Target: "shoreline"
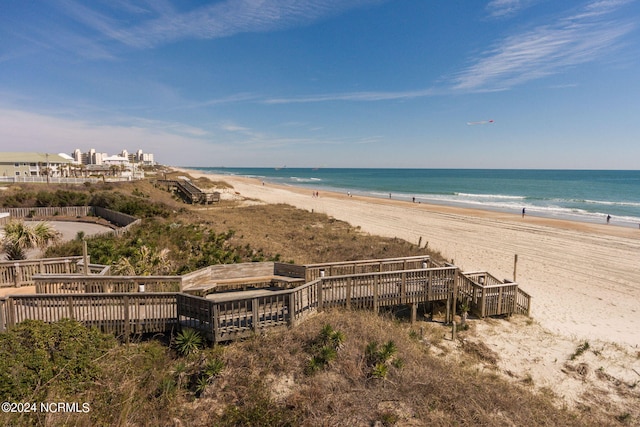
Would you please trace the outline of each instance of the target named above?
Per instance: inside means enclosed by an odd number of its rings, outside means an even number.
[[[480,202],[447,199],[448,195],[443,198],[433,194],[411,193],[399,191],[390,193],[380,190],[375,191],[366,189],[343,187],[330,187],[322,184],[323,179],[319,179],[312,185],[314,178],[305,178],[298,181],[282,182],[283,177],[267,175],[245,175],[236,172],[228,173],[217,170],[201,169],[197,167],[181,167],[185,170],[190,170],[200,173],[233,178],[247,178],[277,186],[307,189],[309,191],[319,191],[337,194],[345,194],[375,199],[387,200],[387,194],[393,194],[393,200],[426,204],[430,206],[439,206],[499,213],[512,214],[520,216],[522,208],[526,208],[527,216],[543,218],[554,220],[614,226],[640,230],[640,217],[634,217],[612,214],[610,224],[607,221],[608,212],[604,211],[599,213],[583,211],[579,208],[570,211],[566,208],[554,208],[550,206],[542,206],[530,205],[523,197],[523,204],[506,206]]]
[[[390,199],[352,192],[350,196],[345,192],[327,188],[318,190],[313,188],[300,185],[275,183],[255,177],[237,175],[212,173],[185,167],[170,167],[177,171],[182,171],[193,176],[204,176],[217,181],[236,181],[262,187],[262,183],[271,188],[276,188],[302,195],[309,195],[315,191],[320,191],[320,199],[324,196],[342,200],[356,200],[407,207],[416,207],[435,212],[454,214],[518,221],[522,218],[521,214],[498,210],[477,208],[464,206],[423,202],[414,202],[398,198]],[[613,223],[609,224],[525,214],[524,220],[535,224],[565,229],[607,234],[615,236],[634,238],[640,239],[640,230],[630,227]]]
[[[529,216],[507,213],[377,198],[323,191],[319,197],[312,197],[312,189],[268,183],[255,178],[205,173],[194,169],[174,168],[196,177],[204,176],[214,181],[226,181],[242,197],[270,203],[284,203],[298,208],[325,214],[347,222],[369,234],[400,238],[438,251],[465,271],[477,270],[486,271],[501,279],[514,279],[514,256],[518,255],[515,281],[527,292],[533,296],[532,317],[548,330],[571,339],[596,339],[636,348],[640,345],[640,318],[636,304],[640,299],[640,272],[636,264],[640,256],[640,232],[633,228]]]

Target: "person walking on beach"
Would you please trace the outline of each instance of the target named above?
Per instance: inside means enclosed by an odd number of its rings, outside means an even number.
[[[606,220],[607,224],[611,223],[610,222],[611,216],[609,215],[607,215]]]
[[[524,219],[525,213],[525,208],[522,208],[522,216]]]

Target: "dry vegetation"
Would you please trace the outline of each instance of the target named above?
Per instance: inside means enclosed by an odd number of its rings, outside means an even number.
[[[450,330],[438,321],[426,321],[426,317],[412,325],[403,317],[406,313],[398,309],[377,315],[367,312],[334,311],[319,313],[292,329],[275,331],[240,342],[200,350],[188,356],[181,356],[166,345],[170,338],[116,346],[92,362],[97,373],[93,382],[77,389],[73,395],[64,394],[54,381],[49,386],[47,399],[64,399],[91,403],[91,412],[86,414],[35,416],[0,415],[0,422],[15,425],[101,425],[196,426],[200,425],[273,426],[421,426],[425,425],[514,426],[632,425],[638,418],[638,409],[621,410],[604,402],[569,410],[552,389],[535,387],[531,377],[508,378],[509,373],[518,369],[478,338],[474,324],[452,341]],[[235,230],[233,243],[239,246],[247,245],[287,261],[306,263],[425,254],[424,250],[404,241],[367,235],[341,221],[282,205],[265,205],[238,200],[225,200],[213,206],[186,206],[166,191],[155,188],[149,181],[109,187],[115,190],[165,203],[173,209],[172,220],[203,224],[219,233]],[[343,336],[333,355],[317,369],[309,371],[309,363],[324,349],[317,343],[326,324]],[[397,349],[376,374],[367,349],[390,342]],[[223,362],[223,369],[215,375],[202,376],[212,360]],[[225,189],[225,183],[212,183],[210,188]]]

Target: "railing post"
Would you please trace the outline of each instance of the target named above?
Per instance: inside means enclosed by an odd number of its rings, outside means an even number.
[[[16,262],[15,264],[14,262],[14,275],[15,287],[19,288],[20,286],[21,288],[22,279],[22,275],[20,267],[20,264]]]
[[[454,271],[453,280],[453,287],[452,294],[453,298],[452,309],[453,313],[452,314],[452,318],[455,324],[455,320],[457,305],[457,295],[458,297],[457,291],[458,287],[457,286],[457,281],[459,273],[459,269],[457,267]]]
[[[219,308],[218,304],[208,301],[210,307],[212,308],[210,312],[211,317],[210,318],[213,336],[213,343],[217,343],[219,339],[219,330],[218,326],[219,312]]]
[[[65,272],[66,274],[70,274],[70,261],[69,259],[65,259],[64,263],[65,265]]]
[[[126,294],[123,298],[123,303],[122,307],[123,307],[124,330],[123,332],[125,336],[125,339],[126,343],[129,343],[131,331],[130,327],[129,298]]]
[[[258,299],[253,297],[252,302],[252,328],[254,332],[258,332],[259,314],[259,306]]]
[[[1,297],[0,300],[0,333],[4,332],[6,330],[6,326],[5,321],[6,321],[5,314],[5,307],[7,299],[5,297]]]
[[[84,275],[88,275],[89,273],[89,268],[88,263],[89,265],[88,256],[87,242],[83,237],[83,271]]]
[[[69,319],[74,320],[75,320],[74,309],[73,298],[70,294],[69,296],[67,296],[68,316]]]
[[[324,279],[320,278],[316,284],[317,288],[318,309],[318,311],[322,311],[323,309],[323,285]]]
[[[381,277],[380,275],[376,276],[376,277],[374,281],[373,298],[373,307],[374,313],[378,314],[379,311],[378,306],[378,288],[380,285]]]
[[[406,296],[406,272],[401,273],[400,295],[400,304],[405,304],[407,303]],[[404,263],[405,271],[406,269],[406,260]]]
[[[288,310],[289,316],[289,326],[294,327],[296,323],[295,312],[295,296],[296,292],[292,291],[289,295],[288,302],[289,306]]]
[[[352,289],[351,287],[352,283],[352,279],[353,278],[349,277],[346,280],[346,306],[347,310],[351,310],[351,295]]]

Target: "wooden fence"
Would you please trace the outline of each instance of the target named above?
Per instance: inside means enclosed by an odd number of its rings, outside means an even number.
[[[182,278],[179,276],[117,276],[95,275],[48,275],[37,275],[33,276],[37,294],[61,294],[94,293],[120,293],[165,292],[180,292],[182,289]]]
[[[337,307],[378,310],[378,307],[407,304],[414,304],[426,301],[449,300],[455,287],[456,268],[437,268],[426,270],[413,270],[398,272],[388,272],[321,278],[289,290],[265,292],[258,295],[231,297],[222,293],[219,300],[183,294],[178,294],[178,324],[200,330],[208,339],[214,342],[227,341],[249,336],[264,329],[282,326],[293,326],[309,314],[326,308]]]
[[[460,274],[458,278],[458,294],[460,299],[469,303],[470,312],[482,318],[495,315],[512,314],[521,314],[530,315],[531,300],[531,296],[527,293],[519,288],[518,284],[506,280],[502,282],[486,272],[466,272]]]
[[[0,287],[12,287],[29,286],[34,284],[33,276],[40,274],[71,274],[78,273],[82,268],[82,256],[76,256],[74,257],[41,259],[35,260],[4,261],[0,262]]]
[[[10,214],[10,218],[25,218],[54,217],[58,216],[79,218],[94,215],[105,219],[119,228],[99,234],[113,234],[120,235],[128,231],[130,227],[141,223],[141,219],[119,212],[97,206],[70,206],[68,207],[40,207],[18,208],[0,208],[0,212],[5,212]]]
[[[190,327],[200,331],[212,342],[229,341],[249,336],[262,330],[295,325],[312,312],[334,307],[377,310],[385,306],[410,305],[414,319],[416,304],[433,301],[447,301],[447,321],[453,320],[448,307],[454,308],[457,297],[470,302],[472,311],[480,317],[503,314],[530,313],[530,296],[519,289],[516,283],[499,281],[486,272],[460,273],[456,266],[387,271],[381,271],[321,277],[294,288],[274,291],[265,289],[242,293],[229,292],[212,295],[206,298],[180,293],[181,278],[174,276],[149,277],[42,275],[36,275],[38,291],[46,294],[12,296],[0,299],[0,331],[27,319],[36,319],[51,322],[64,318],[71,318],[116,334],[129,334],[166,331],[176,327]],[[382,270],[400,265],[394,262],[384,263],[364,262],[357,268],[374,268]],[[149,292],[158,289],[164,290],[167,285],[177,291],[170,293]],[[142,284],[146,292],[139,292]]]
[[[6,212],[10,214],[12,218],[23,218],[46,217],[62,216],[71,217],[85,217],[93,214],[93,208],[90,206],[70,206],[66,207],[33,207],[11,208],[0,208],[0,212]]]
[[[414,257],[393,258],[378,260],[364,260],[340,262],[313,264],[305,265],[306,270],[306,274],[305,278],[307,282],[314,280],[321,277],[346,275],[376,272],[422,269],[438,267],[441,266],[428,256],[412,256]]]
[[[98,327],[104,332],[127,336],[134,334],[167,332],[177,326],[176,293],[141,293],[135,294],[29,295],[14,295],[10,297],[0,298],[0,331],[29,319],[37,319],[48,323],[58,321],[64,318],[74,319],[90,327]]]

